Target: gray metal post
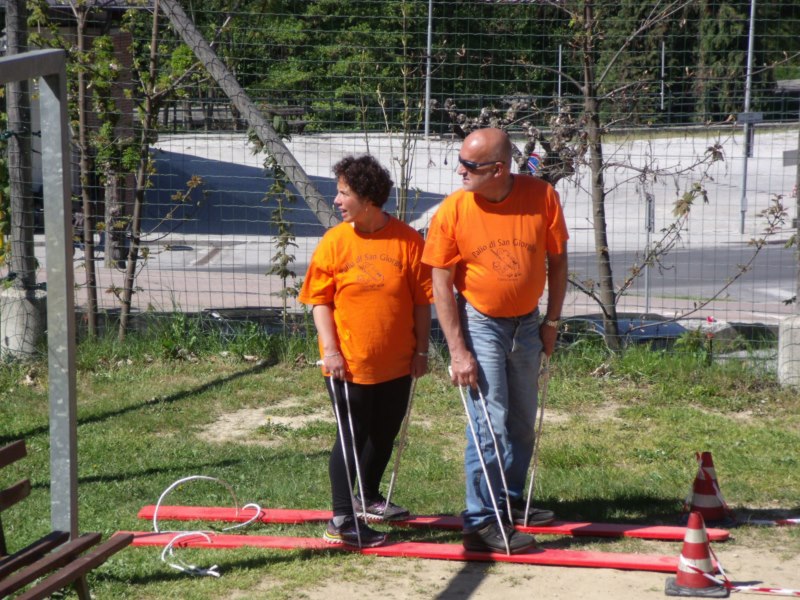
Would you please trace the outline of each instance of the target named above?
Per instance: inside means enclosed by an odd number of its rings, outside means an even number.
[[[651,236],[655,229],[655,203],[654,194],[646,190],[643,193],[645,199],[646,205],[645,211],[646,251],[650,251]],[[645,314],[650,314],[651,294],[651,275],[650,277],[651,267],[649,259],[644,266],[645,272],[644,276],[645,280]]]
[[[660,108],[663,113],[665,106],[665,43],[662,39],[661,48],[661,71],[660,94]]]
[[[798,147],[796,151],[795,162],[796,169],[795,184],[794,188],[796,203],[795,220],[796,230],[795,234],[797,240],[800,240],[800,122],[799,120],[798,133]],[[796,282],[795,313],[800,317],[800,244],[796,244],[797,269]]]
[[[427,39],[426,54],[426,70],[425,93],[424,133],[426,140],[429,136],[430,130],[430,109],[431,91],[432,39],[432,24],[433,0],[429,0],[428,5]]]
[[[563,45],[559,44],[558,51],[558,73],[557,96],[560,104],[562,93],[562,46]]]
[[[58,73],[40,78],[40,97],[42,128],[42,148],[44,212],[46,239],[48,310],[48,350],[51,454],[51,517],[53,528],[70,531],[73,538],[78,532],[77,503],[77,405],[76,397],[74,279],[72,256],[72,243],[71,195],[65,54]]]
[[[66,53],[62,50],[38,50],[0,59],[0,84],[40,77],[40,102],[42,150],[44,215],[46,236],[48,360],[50,417],[51,519],[53,529],[68,531],[74,538],[78,532],[77,499],[77,437],[75,359],[74,277],[71,250],[72,234],[66,80]]]
[[[740,208],[741,217],[740,222],[740,233],[744,233],[745,225],[745,217],[747,209],[747,182],[748,158],[752,155],[751,142],[751,133],[754,122],[747,120],[744,125],[744,147],[742,185]],[[754,26],[755,20],[756,0],[751,0],[748,45],[746,74],[744,108],[744,113],[747,114],[750,110],[752,67],[754,43]]]

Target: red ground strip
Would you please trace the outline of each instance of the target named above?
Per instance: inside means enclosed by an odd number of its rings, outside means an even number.
[[[214,549],[226,549],[248,547],[269,549],[326,551],[335,550],[351,551],[373,556],[435,559],[461,561],[501,562],[547,566],[562,566],[676,573],[679,557],[637,554],[541,549],[532,550],[527,553],[511,555],[468,551],[460,544],[412,542],[390,542],[380,547],[360,549],[331,545],[318,538],[281,537],[275,536],[211,534],[210,542],[201,536],[183,538],[174,546]],[[177,533],[128,532],[134,534],[133,546],[166,546]]]
[[[675,526],[656,526],[632,524],[579,522],[567,522],[557,521],[547,526],[516,527],[519,530],[528,533],[548,535],[607,537],[624,537],[672,541],[684,541],[687,527]],[[253,515],[252,510],[240,511],[228,507],[176,506],[161,505],[158,511],[158,520],[242,522],[248,521]],[[331,512],[323,510],[279,509],[263,509],[258,521],[265,523],[295,524],[318,521],[326,521],[331,518]],[[450,516],[416,516],[406,520],[390,522],[393,525],[438,528],[452,530],[461,530],[462,526],[460,517]],[[729,539],[729,532],[723,529],[705,528],[710,541],[724,541]],[[139,518],[152,520],[155,509],[154,504],[142,508],[138,514]]]

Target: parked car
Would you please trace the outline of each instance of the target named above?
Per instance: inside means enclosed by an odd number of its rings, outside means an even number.
[[[668,320],[659,315],[644,315],[629,313],[618,313],[618,329],[623,345],[648,344],[654,349],[669,348],[682,336],[688,331],[684,326],[677,322]],[[558,344],[563,345],[571,345],[581,340],[592,339],[605,339],[606,332],[602,314],[591,314],[564,318],[560,325]]]

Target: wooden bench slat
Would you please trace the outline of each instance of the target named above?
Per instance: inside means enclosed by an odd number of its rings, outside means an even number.
[[[35,562],[0,581],[0,597],[20,589],[29,583],[48,573],[67,565],[84,551],[98,543],[101,537],[100,533],[88,533],[68,542]]]
[[[27,456],[26,448],[24,440],[17,440],[6,445],[0,448],[0,469],[18,460]]]
[[[0,580],[4,580],[8,575],[34,562],[43,556],[52,549],[66,542],[69,538],[69,533],[61,531],[54,531],[35,542],[16,552],[0,559]]]
[[[23,479],[10,486],[7,488],[0,490],[0,512],[12,506],[27,497],[28,497],[31,491],[31,485],[29,479]]]
[[[134,536],[130,534],[116,534],[87,554],[76,559],[67,566],[15,598],[15,600],[37,600],[45,598],[54,592],[65,587],[90,571],[104,563],[110,556],[127,546],[132,542]]]
[[[86,573],[105,562],[111,555],[130,544],[133,539],[133,534],[117,534],[101,544],[101,533],[88,533],[71,540],[68,532],[54,531],[12,554],[8,554],[2,520],[0,520],[0,599],[23,589],[22,594],[16,598],[35,599],[47,598],[53,593],[72,584],[82,599],[90,597],[85,577]],[[16,504],[31,494],[31,485],[29,479],[23,479],[0,491],[0,512]],[[27,452],[24,439],[0,447],[0,469],[26,456]]]

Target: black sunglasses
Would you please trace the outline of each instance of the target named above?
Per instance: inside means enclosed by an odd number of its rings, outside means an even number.
[[[500,161],[476,162],[464,159],[459,155],[458,158],[458,162],[468,170],[470,171],[474,171],[482,167],[493,165]]]

